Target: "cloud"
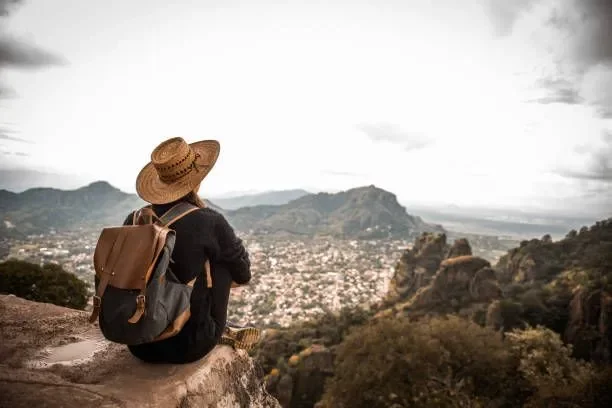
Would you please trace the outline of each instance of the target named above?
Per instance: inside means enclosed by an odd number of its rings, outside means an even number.
[[[8,35],[0,31],[0,75],[2,70],[8,67],[16,69],[35,69],[64,64],[65,60],[54,54],[38,47]],[[0,18],[4,18],[8,16],[14,7],[19,4],[22,0],[0,0]],[[13,93],[11,89],[0,83],[0,98],[5,98],[10,97]]]
[[[394,125],[386,123],[380,123],[376,124],[362,124],[358,126],[358,129],[365,133],[367,137],[374,141],[379,142],[381,141],[396,144],[402,146],[404,151],[411,151],[420,149],[430,145],[433,141],[424,137],[407,132]]]
[[[528,10],[537,0],[485,0],[484,5],[486,10],[489,14],[494,26],[494,28],[498,35],[507,35],[511,33],[515,22],[520,15]]]
[[[602,138],[603,146],[588,148],[584,146],[577,147],[574,151],[583,153],[582,155],[585,159],[583,169],[579,170],[560,169],[557,173],[565,177],[582,180],[599,181],[599,182],[612,183],[612,131],[603,132]]]
[[[5,150],[1,150],[2,154],[7,155],[14,155],[16,156],[27,157],[31,155],[29,153],[21,152],[13,152]]]
[[[11,10],[11,6],[12,6],[20,2],[22,0],[0,0],[0,17],[3,16],[7,16]]]
[[[24,42],[15,38],[4,36],[0,38],[0,68],[10,67],[24,69],[32,69],[55,65],[60,65],[65,62],[56,55],[30,44]]]
[[[536,88],[544,90],[547,94],[538,98],[531,99],[527,102],[535,103],[546,104],[558,103],[567,104],[580,104],[584,102],[584,98],[580,94],[579,90],[577,90],[574,84],[564,78],[545,77],[540,79],[535,83]]]
[[[33,142],[28,140],[12,136],[9,135],[13,132],[8,129],[0,127],[0,140],[14,141],[16,142],[27,143],[32,144]]]
[[[549,54],[554,64],[557,78],[552,79],[544,78],[536,84],[547,94],[529,102],[548,103],[583,104],[591,106],[600,117],[612,118],[612,0],[521,0],[517,1],[499,0],[484,0],[486,8],[498,34],[504,36],[512,35],[519,25],[518,21],[524,18],[526,23],[520,25],[521,29],[532,30],[528,35],[543,54]]]

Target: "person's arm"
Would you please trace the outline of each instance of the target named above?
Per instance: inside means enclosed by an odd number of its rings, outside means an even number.
[[[219,247],[219,256],[216,262],[227,264],[233,280],[235,283],[240,285],[248,283],[251,279],[250,262],[249,255],[241,239],[237,237],[233,229],[222,214],[218,216],[215,228],[215,233]]]

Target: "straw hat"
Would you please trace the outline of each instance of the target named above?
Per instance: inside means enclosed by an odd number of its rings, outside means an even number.
[[[136,181],[136,189],[138,194],[143,200],[152,204],[165,204],[177,200],[196,188],[214,166],[220,151],[220,143],[215,140],[206,140],[188,144],[183,138],[176,137],[167,140],[158,145],[151,154],[151,161],[140,172]]]

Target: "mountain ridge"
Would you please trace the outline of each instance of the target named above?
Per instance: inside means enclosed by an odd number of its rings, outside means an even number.
[[[311,235],[324,234],[338,237],[381,238],[400,236],[407,237],[427,231],[434,232],[444,232],[441,226],[428,224],[419,217],[408,214],[405,208],[398,203],[396,195],[373,185],[354,188],[338,193],[324,193],[310,194],[278,206],[266,206],[246,207],[226,212],[234,227],[245,232],[263,233],[286,232],[298,235]]]
[[[336,193],[321,193],[305,195],[281,205],[260,205],[227,211],[206,199],[207,205],[225,215],[234,228],[241,232],[272,233],[287,233],[297,235],[328,235],[357,238],[380,238],[394,236],[409,237],[424,231],[440,232],[445,230],[440,226],[427,224],[420,218],[408,214],[405,208],[398,203],[396,195],[371,185]],[[130,212],[147,204],[136,195],[124,192],[105,181],[97,181],[74,190],[63,190],[45,187],[29,189],[19,194],[0,189],[0,237],[46,232],[50,229],[68,229],[83,226],[93,227],[118,224]]]

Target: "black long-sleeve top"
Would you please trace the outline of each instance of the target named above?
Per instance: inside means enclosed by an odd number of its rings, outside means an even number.
[[[171,257],[174,263],[172,269],[177,278],[182,282],[186,283],[201,275],[204,270],[204,263],[208,259],[212,265],[226,266],[232,276],[232,280],[239,284],[247,284],[251,278],[249,255],[244,246],[241,239],[237,237],[234,231],[223,215],[210,208],[202,208],[184,216],[170,226],[176,231],[176,240],[173,252]],[[160,205],[153,205],[152,209],[159,218],[172,207],[175,203]],[[133,224],[133,212],[124,220],[124,225]]]
[[[211,313],[212,292],[206,288],[205,261],[210,259],[211,269],[230,273],[233,281],[239,284],[247,284],[251,278],[249,254],[223,215],[209,208],[202,208],[185,215],[170,226],[176,233],[176,241],[171,257],[173,262],[170,266],[177,279],[184,283],[196,279],[190,302],[191,310],[191,317],[178,335],[155,343],[129,347],[133,354],[144,356],[150,361],[156,361],[156,356],[167,362],[183,362],[197,360],[207,353],[218,339],[223,328],[217,328]],[[151,206],[153,210],[159,218],[177,202],[168,204]],[[133,224],[133,211],[125,218],[124,225]]]

